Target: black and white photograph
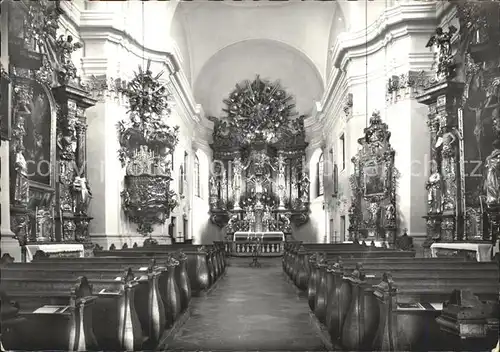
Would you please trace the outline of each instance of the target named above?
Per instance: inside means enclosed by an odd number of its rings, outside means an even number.
[[[500,0],[1,0],[0,5],[0,133],[0,351],[66,351],[279,352],[283,351],[500,352]]]

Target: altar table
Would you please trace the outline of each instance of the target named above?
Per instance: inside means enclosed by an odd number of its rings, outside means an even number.
[[[84,257],[84,245],[76,243],[72,244],[64,243],[49,243],[45,244],[30,244],[26,245],[26,261],[30,263],[33,259],[33,257],[38,250],[40,250],[50,255],[70,257]]]
[[[448,256],[456,254],[460,252],[474,252],[470,253],[475,257],[478,262],[491,261],[491,256],[496,254],[492,252],[493,245],[486,243],[433,243],[430,248],[432,257],[444,256]]]
[[[235,232],[233,236],[233,241],[250,240],[254,240],[257,238],[261,239],[262,241],[275,240],[280,241],[284,241],[285,239],[284,233],[280,231],[274,231],[252,232],[246,232],[238,231],[240,232]]]

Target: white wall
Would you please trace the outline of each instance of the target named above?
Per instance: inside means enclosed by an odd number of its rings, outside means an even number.
[[[421,238],[425,233],[425,221],[421,217],[426,214],[425,203],[425,174],[412,172],[412,166],[420,161],[425,164],[425,154],[428,149],[428,134],[425,124],[427,112],[426,107],[417,103],[414,98],[415,94],[408,94],[396,102],[388,101],[386,97],[386,86],[388,78],[392,75],[401,75],[410,71],[431,70],[432,55],[424,45],[438,24],[431,19],[436,17],[436,8],[434,3],[411,2],[389,3],[368,1],[368,15],[372,24],[365,29],[357,26],[363,24],[365,2],[354,2],[344,13],[350,25],[349,31],[338,35],[333,50],[331,74],[324,97],[321,103],[324,108],[321,112],[312,117],[313,123],[319,125],[319,130],[324,130],[323,135],[313,137],[317,144],[320,139],[326,146],[326,150],[333,149],[335,158],[339,165],[339,191],[350,201],[350,192],[348,180],[353,171],[353,166],[350,160],[356,153],[359,147],[357,139],[363,136],[363,129],[367,126],[368,120],[374,110],[380,110],[383,121],[387,123],[392,134],[391,143],[396,152],[395,163],[401,174],[397,195],[401,229],[408,228],[410,235]],[[334,230],[340,230],[340,215],[346,215],[347,206],[330,210],[329,216],[333,221]],[[338,136],[345,132],[346,154],[346,171],[341,171],[341,152]],[[344,101],[347,93],[352,93],[353,97],[352,113],[347,117],[344,113]],[[403,24],[411,20],[413,24],[411,27]],[[325,198],[329,197],[330,190],[325,190]],[[339,2],[340,6],[345,10],[345,3]],[[348,217],[346,217],[346,227],[348,227]],[[379,15],[379,20],[372,21]],[[358,11],[350,11],[357,7]]]

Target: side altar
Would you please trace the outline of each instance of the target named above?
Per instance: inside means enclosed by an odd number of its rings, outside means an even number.
[[[92,219],[88,214],[91,192],[87,177],[87,122],[85,111],[97,103],[77,75],[77,70],[71,58],[73,52],[81,48],[83,44],[73,41],[72,35],[57,35],[59,17],[62,12],[59,2],[44,0],[34,2],[25,0],[6,3],[9,12],[8,43],[9,68],[3,68],[2,76],[8,76],[8,86],[2,85],[2,90],[9,99],[2,99],[1,110],[5,112],[7,132],[5,136],[10,142],[9,158],[10,170],[10,208],[10,226],[20,247],[2,245],[3,254],[9,254],[18,260],[28,260],[33,249],[50,248],[50,253],[71,253],[79,257],[83,252],[83,248],[90,254],[92,247],[89,234],[89,225]]]
[[[255,80],[236,85],[236,89],[224,100],[226,116],[219,118],[210,118],[214,123],[213,142],[212,146],[214,159],[210,177],[210,210],[212,222],[225,229],[228,241],[233,242],[237,233],[259,233],[270,234],[278,232],[284,235],[291,235],[293,228],[305,224],[309,219],[309,191],[310,183],[305,161],[305,150],[308,145],[305,141],[304,116],[299,116],[294,110],[293,98],[284,91],[278,82],[272,83],[257,76]]]
[[[427,236],[424,246],[426,256],[442,257],[463,256],[479,261],[490,261],[498,251],[500,230],[500,28],[500,4],[496,2],[467,2],[456,4],[459,27],[437,28],[427,45],[436,51],[435,74],[417,100],[430,108],[427,121],[430,137],[429,153],[431,173],[426,184],[428,209],[426,214]]]

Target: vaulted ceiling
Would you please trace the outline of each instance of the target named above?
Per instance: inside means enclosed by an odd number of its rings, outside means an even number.
[[[227,2],[179,2],[172,22],[171,35],[179,47],[183,60],[183,67],[190,82],[197,102],[203,105],[206,115],[221,116],[223,105],[222,101],[233,89],[235,84],[247,79],[252,80],[257,73],[262,77],[273,81],[278,79],[287,91],[296,97],[297,109],[300,114],[310,114],[316,101],[321,100],[329,70],[328,51],[334,35],[339,29],[338,21],[343,19],[336,2]]]

